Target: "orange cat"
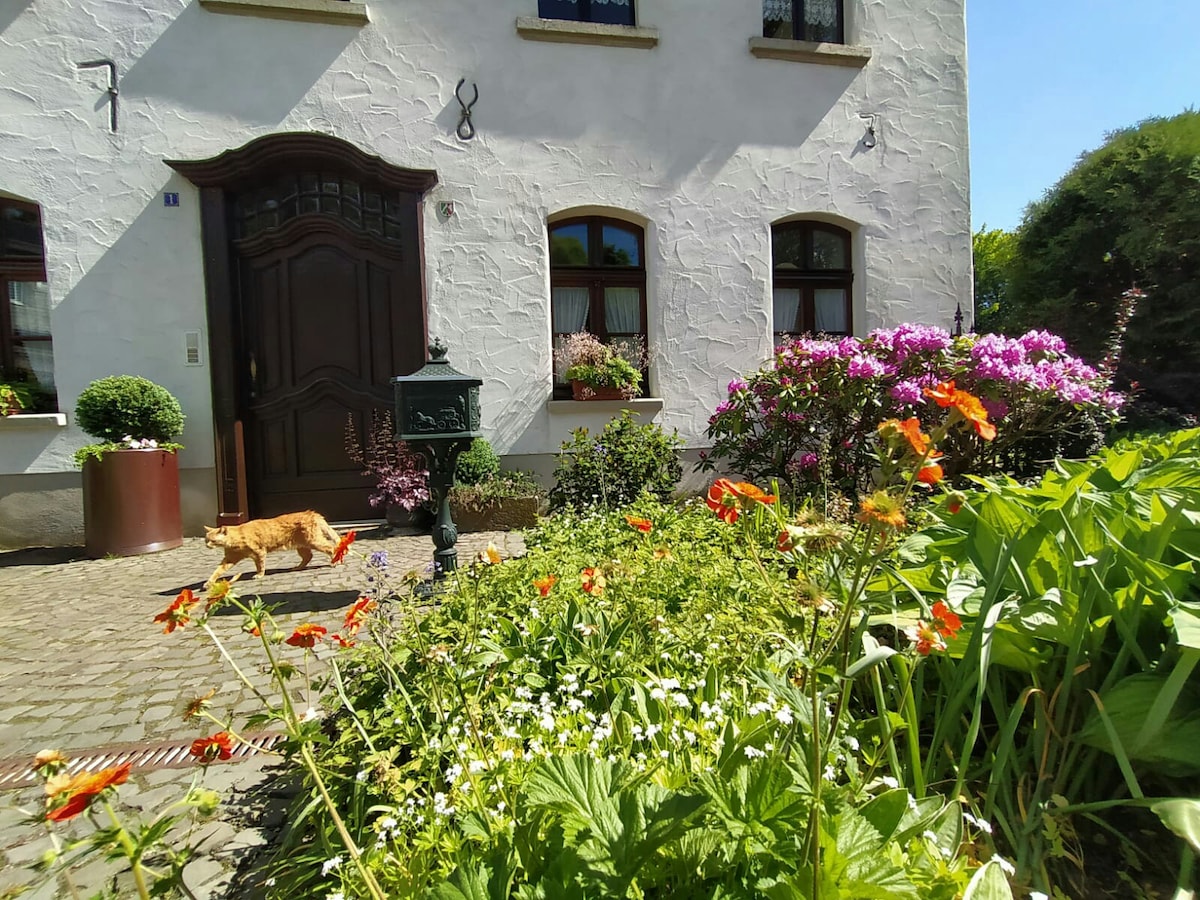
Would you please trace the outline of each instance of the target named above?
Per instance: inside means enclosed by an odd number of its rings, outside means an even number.
[[[314,549],[332,556],[340,539],[338,534],[317,511],[309,511],[281,515],[270,519],[254,520],[241,525],[223,526],[216,528],[205,527],[206,547],[224,549],[224,558],[205,585],[213,585],[219,576],[242,560],[248,558],[253,559],[256,566],[256,578],[264,578],[266,554],[275,550],[297,549],[301,560],[298,569],[304,569],[311,560]]]

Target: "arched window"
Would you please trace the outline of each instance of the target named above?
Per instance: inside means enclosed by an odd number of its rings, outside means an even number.
[[[849,335],[852,331],[851,302],[852,273],[850,232],[830,224],[803,221],[779,224],[772,227],[772,272],[774,337],[777,345],[785,336],[807,333],[823,333],[833,335]]]
[[[23,412],[47,412],[57,409],[50,324],[50,297],[48,292],[40,206],[0,192],[0,382],[10,384],[17,393]]]
[[[814,42],[845,43],[845,34],[843,0],[763,0],[763,37]]]
[[[550,223],[551,311],[554,350],[558,349],[567,335],[587,330],[606,343],[619,347],[645,347],[647,331],[645,250],[643,229],[625,221],[598,216],[584,216]],[[554,391],[556,398],[569,396],[570,390],[556,370]],[[647,373],[643,373],[643,391],[647,384]]]

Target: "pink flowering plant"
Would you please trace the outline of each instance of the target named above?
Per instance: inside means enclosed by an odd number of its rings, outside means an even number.
[[[946,450],[952,460],[947,475],[1036,472],[1056,455],[1083,455],[1097,444],[1104,428],[1116,421],[1125,398],[1111,389],[1111,377],[1069,353],[1061,337],[1035,330],[1015,339],[996,334],[953,336],[941,328],[908,324],[874,331],[865,338],[801,338],[779,346],[771,363],[744,379],[736,379],[728,385],[728,396],[709,419],[708,435],[714,447],[702,464],[706,469],[729,468],[756,480],[776,478],[801,489],[834,482],[846,489],[865,485],[873,467],[872,437],[879,420],[917,416],[935,426],[937,409],[924,390],[948,381],[978,397],[1001,433],[991,442],[969,432],[953,432]]]

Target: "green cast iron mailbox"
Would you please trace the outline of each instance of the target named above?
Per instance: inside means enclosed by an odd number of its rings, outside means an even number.
[[[429,348],[429,362],[413,375],[394,377],[397,432],[396,439],[404,441],[425,457],[429,471],[430,491],[438,512],[432,534],[434,545],[434,579],[438,581],[457,568],[457,530],[450,516],[448,496],[458,455],[470,446],[473,439],[481,436],[479,392],[483,380],[458,372],[448,364],[446,346],[436,338]]]

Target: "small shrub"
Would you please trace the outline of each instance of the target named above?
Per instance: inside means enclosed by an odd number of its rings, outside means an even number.
[[[412,451],[405,442],[396,440],[392,417],[390,411],[374,409],[364,445],[360,440],[352,414],[348,414],[344,438],[344,446],[350,459],[363,467],[363,475],[375,479],[375,488],[367,499],[372,507],[398,506],[411,513],[429,499],[428,472],[420,455]]]
[[[167,442],[182,432],[185,417],[177,400],[168,390],[142,377],[123,375],[104,378],[92,382],[79,396],[76,408],[76,421],[85,432],[103,442],[118,443],[131,438],[136,441]]]
[[[676,434],[667,435],[657,424],[640,425],[627,410],[604,426],[603,433],[593,439],[586,428],[575,429],[571,439],[562,445],[554,476],[557,481],[549,496],[554,508],[600,505],[611,507],[627,505],[645,491],[662,501],[668,499],[683,473],[678,454],[683,444]]]
[[[476,438],[468,450],[459,455],[455,470],[455,482],[465,485],[478,485],[495,478],[500,472],[500,460],[487,438]]]
[[[516,498],[536,497],[541,498],[545,492],[530,473],[516,471],[512,472],[497,473],[494,477],[472,484],[455,484],[450,490],[451,503],[466,509],[482,510],[500,501]]]

